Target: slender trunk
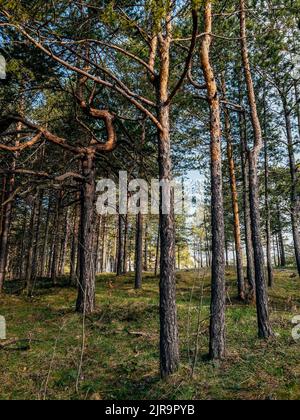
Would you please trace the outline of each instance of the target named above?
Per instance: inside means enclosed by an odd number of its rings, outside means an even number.
[[[92,154],[88,154],[83,159],[82,166],[82,170],[85,180],[81,187],[81,205],[80,224],[79,255],[79,277],[78,294],[76,306],[76,311],[85,314],[90,314],[94,312],[95,308],[95,274],[93,252],[93,238],[94,216],[94,209],[96,188],[95,183],[95,156]]]
[[[255,275],[256,283],[256,299],[258,322],[258,327],[259,337],[267,339],[273,335],[270,325],[269,320],[268,298],[267,291],[264,267],[264,255],[261,237],[259,198],[259,184],[257,172],[257,157],[250,152],[249,151],[250,173],[250,203],[251,213],[252,235],[254,254]]]
[[[228,240],[225,240],[225,259],[226,267],[229,268],[229,259],[228,244]]]
[[[284,113],[286,125],[287,138],[288,142],[288,149],[289,161],[291,180],[291,216],[294,247],[297,270],[300,277],[300,199],[299,178],[298,169],[296,163],[294,148],[290,113],[287,106],[286,99],[282,98],[284,109]]]
[[[41,190],[38,195],[38,206],[37,211],[36,222],[34,228],[34,247],[33,260],[32,277],[34,282],[35,282],[39,272],[40,267],[39,266],[40,257],[39,259],[40,252],[39,245],[40,230],[42,213],[43,207],[43,202],[44,192],[45,191]]]
[[[298,127],[299,139],[300,137],[300,98],[298,88],[298,83],[295,79],[294,84],[295,95],[295,99],[297,106],[296,104],[296,109],[297,119]]]
[[[47,252],[48,240],[50,227],[50,223],[51,205],[52,207],[51,198],[49,194],[48,201],[48,206],[46,219],[45,228],[45,232],[43,246],[42,251],[41,266],[40,275],[42,279],[45,275],[46,271],[46,260]]]
[[[277,267],[280,265],[277,260],[277,255],[279,259],[279,250],[278,237],[276,233],[274,238],[274,235],[273,238],[273,246],[274,266]]]
[[[67,253],[69,237],[70,233],[70,228],[69,213],[69,209],[67,209],[66,213],[64,229],[64,234],[62,239],[61,250],[59,268],[59,272],[60,276],[63,276],[65,272],[65,265]]]
[[[107,217],[103,216],[102,231],[101,240],[102,244],[101,249],[101,253],[100,270],[102,274],[107,269],[106,262],[106,218]]]
[[[155,268],[155,276],[158,276],[159,262],[160,245],[160,232],[158,232],[158,234],[156,244],[156,251]]]
[[[207,88],[208,98],[210,109],[211,159],[211,184],[212,206],[211,210],[212,218],[212,284],[210,334],[210,358],[214,360],[217,359],[223,359],[225,356],[226,339],[225,334],[225,317],[226,301],[225,278],[225,265],[224,252],[225,244],[224,221],[223,191],[222,170],[221,139],[220,106],[217,87],[213,69],[210,62],[210,51],[212,39],[211,35],[212,29],[212,0],[205,0],[205,31],[206,35],[203,38],[200,56]]]
[[[23,276],[24,274],[23,270],[24,266],[24,262],[25,258],[24,259],[25,249],[26,232],[27,222],[27,217],[28,209],[26,204],[25,209],[25,211],[23,217],[22,236],[20,250],[19,261],[18,274],[18,278],[19,280],[23,280]]]
[[[60,255],[59,251],[61,243],[60,239],[61,219],[62,201],[63,195],[63,191],[59,191],[57,199],[55,214],[55,220],[53,238],[53,249],[52,253],[51,272],[51,278],[53,285],[55,285],[57,281],[59,266],[59,255]]]
[[[258,160],[263,144],[261,126],[257,110],[256,99],[251,72],[248,49],[246,23],[246,11],[245,0],[240,0],[240,27],[241,51],[244,71],[247,88],[248,98],[251,114],[251,120],[254,133],[254,145],[253,149],[248,151],[249,165],[250,212],[251,216],[252,239],[254,252],[255,278],[256,284],[256,300],[258,324],[258,333],[259,337],[267,339],[273,335],[269,319],[268,297],[264,266],[264,256],[261,235],[261,222],[259,200]]]
[[[0,216],[0,238],[2,234],[3,222],[4,212],[5,206],[3,206],[3,205],[5,201],[7,184],[7,175],[3,176],[2,181],[1,199],[0,203],[1,207]]]
[[[162,193],[161,188],[160,209],[160,318],[160,367],[161,377],[165,378],[177,371],[179,363],[179,344],[177,314],[176,297],[175,256],[175,228],[174,205],[174,196],[172,192],[169,196],[170,212],[163,212]],[[160,181],[165,181],[170,184],[172,180],[172,167],[171,152],[170,129],[170,107],[167,103],[168,99],[168,91],[170,71],[170,53],[172,22],[170,14],[166,20],[166,36],[161,35],[160,40],[160,60],[161,66],[158,93],[158,98],[159,110],[158,114],[161,127],[158,131],[159,154],[158,155]]]
[[[124,222],[123,217],[122,215],[118,215],[118,233],[117,252],[117,276],[121,276],[123,272],[123,265],[124,257],[123,250],[124,252],[123,237],[123,232]]]
[[[249,288],[248,299],[250,302],[255,300],[256,293],[255,280],[254,255],[253,245],[252,241],[251,222],[250,206],[249,193],[249,163],[247,151],[247,129],[246,125],[245,114],[240,114],[239,118],[241,149],[242,172],[243,182],[243,202],[244,214],[245,236],[246,253],[247,263],[247,279]]]
[[[142,282],[143,260],[143,216],[140,212],[137,216],[136,231],[136,242],[135,263],[135,289],[140,289],[142,286]]]
[[[278,229],[278,233],[279,253],[280,261],[279,265],[282,267],[285,267],[286,265],[286,259],[284,242],[282,228],[281,214],[280,211],[279,205],[277,202],[277,217]]]
[[[271,246],[272,248],[271,241],[271,212],[270,208],[269,187],[269,161],[268,146],[266,128],[265,126],[264,145],[264,157],[265,155],[264,163],[264,167],[265,171],[264,175],[265,183],[265,203],[266,221],[266,225],[267,259],[268,282],[268,286],[273,287],[274,280],[274,276],[272,263]],[[266,119],[266,108],[264,105],[264,113]]]
[[[33,292],[35,276],[36,266],[35,268],[36,254],[38,234],[38,220],[39,216],[40,208],[38,200],[38,195],[34,199],[31,215],[29,230],[28,250],[27,259],[26,281],[27,293],[30,298]]]
[[[148,270],[148,225],[146,222],[145,229],[145,233],[144,250],[144,259],[143,263],[144,267],[143,268],[146,273]]]
[[[2,206],[3,215],[2,220],[2,226],[0,242],[0,294],[3,293],[3,289],[4,285],[6,268],[7,263],[8,245],[10,229],[13,204],[13,200],[10,200],[4,207],[2,202]],[[7,201],[11,196],[14,190],[15,182],[15,177],[14,175],[9,178],[8,189],[7,194],[3,195]],[[15,160],[12,165],[15,166]]]
[[[238,194],[237,190],[236,173],[233,150],[233,141],[231,127],[230,115],[228,109],[224,108],[225,124],[225,132],[227,143],[227,155],[229,168],[230,180],[231,192],[232,204],[234,223],[234,234],[236,253],[237,285],[238,283],[238,298],[243,301],[245,300],[245,284],[244,279],[243,260],[243,256],[241,238],[241,232],[239,210]],[[223,80],[223,95],[226,99],[226,89],[225,80]]]
[[[73,233],[72,236],[71,252],[70,257],[70,284],[73,285],[77,285],[77,272],[78,250],[78,246],[79,246],[78,242],[79,228],[80,208],[80,204],[76,203],[74,211]],[[80,201],[80,194],[78,194],[76,198]]]
[[[124,234],[123,259],[123,267],[122,271],[124,275],[125,274],[127,273],[128,261],[128,252],[127,248],[128,240],[128,215],[127,213],[125,217],[124,228]]]

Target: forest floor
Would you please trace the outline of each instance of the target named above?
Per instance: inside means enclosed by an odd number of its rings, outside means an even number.
[[[143,291],[133,291],[133,276],[125,276],[117,279],[112,275],[102,275],[97,278],[97,313],[83,322],[82,317],[74,313],[76,290],[61,287],[36,291],[34,299],[12,295],[1,298],[0,314],[7,319],[7,340],[24,340],[4,347],[0,340],[0,399],[114,399],[118,400],[145,399],[300,399],[300,341],[295,342],[291,336],[293,316],[300,315],[300,281],[290,270],[276,272],[276,285],[270,292],[272,325],[278,337],[268,342],[257,339],[256,314],[255,307],[241,304],[235,299],[235,283],[233,271],[227,272],[228,295],[227,320],[227,358],[221,363],[215,364],[207,361],[209,301],[210,289],[208,273],[178,272],[178,304],[181,351],[181,369],[169,381],[160,381],[158,373],[158,326],[158,279],[149,274],[144,276]]]

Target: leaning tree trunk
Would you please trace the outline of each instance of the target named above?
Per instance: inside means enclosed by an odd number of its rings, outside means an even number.
[[[226,301],[225,278],[225,261],[224,254],[225,244],[224,221],[223,191],[222,170],[220,106],[217,87],[213,69],[210,60],[210,50],[212,39],[211,35],[212,29],[212,1],[206,0],[205,5],[205,32],[206,34],[203,38],[200,56],[207,88],[208,98],[210,109],[210,128],[211,140],[210,144],[211,152],[211,186],[212,244],[212,284],[210,332],[210,359],[221,359],[225,357],[225,315]]]
[[[135,263],[135,289],[140,289],[142,286],[142,282],[143,260],[143,217],[141,213],[141,212],[137,215],[136,232],[136,242]]]
[[[76,308],[77,312],[88,314],[94,313],[95,307],[95,274],[93,252],[93,236],[95,195],[96,191],[95,180],[95,158],[93,154],[88,154],[83,158],[82,169],[84,180],[81,187],[81,207],[80,222],[79,257],[79,269],[78,294]]]
[[[263,144],[262,131],[257,109],[256,99],[251,72],[247,40],[246,19],[246,9],[245,0],[240,0],[240,33],[241,51],[249,104],[251,112],[251,120],[254,133],[254,145],[253,149],[248,151],[249,167],[250,213],[251,211],[251,220],[252,238],[254,253],[255,276],[256,286],[256,298],[258,325],[258,333],[259,337],[267,339],[273,335],[269,319],[268,297],[264,266],[264,255],[261,236],[261,221],[259,200],[258,160]]]

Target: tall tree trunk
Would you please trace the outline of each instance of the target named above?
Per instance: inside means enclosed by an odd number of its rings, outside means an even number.
[[[31,297],[33,293],[34,285],[35,282],[36,264],[37,242],[38,238],[38,221],[41,207],[40,206],[39,194],[37,194],[34,199],[32,207],[31,217],[29,229],[28,251],[27,258],[26,282],[27,292],[28,296]]]
[[[155,276],[159,275],[158,274],[159,264],[160,245],[160,232],[158,232],[158,234],[156,244],[156,248],[155,265]]]
[[[143,216],[140,212],[137,216],[136,223],[136,241],[135,262],[135,289],[140,289],[142,286],[142,282],[143,260]]]
[[[27,224],[27,217],[28,209],[26,204],[23,217],[22,236],[20,248],[19,261],[18,274],[18,278],[19,280],[23,280],[24,272],[24,263],[25,257],[24,259],[25,251],[26,232]]]
[[[78,283],[77,278],[77,272],[78,250],[79,245],[78,240],[79,230],[80,208],[80,203],[76,203],[75,205],[74,214],[73,229],[72,238],[71,250],[70,259],[70,284],[73,285],[77,285]],[[80,193],[78,193],[76,197],[76,198],[79,202],[80,199]]]
[[[2,222],[2,227],[0,241],[0,294],[3,293],[3,289],[4,285],[6,268],[7,263],[8,245],[10,229],[13,204],[13,200],[9,200],[4,206],[2,205],[1,211],[3,211]],[[11,196],[14,190],[15,182],[15,177],[13,174],[9,179],[8,185],[8,189],[7,194],[3,195],[7,201]],[[13,162],[13,170],[15,166],[15,159]]]
[[[253,301],[255,300],[256,292],[255,279],[254,256],[251,227],[250,199],[249,198],[249,163],[247,151],[247,131],[245,115],[244,113],[240,113],[239,116],[240,137],[241,143],[241,156],[242,166],[243,188],[243,203],[244,215],[245,237],[246,252],[247,264],[247,279],[249,287],[248,300]],[[240,97],[240,103],[242,102]],[[239,90],[241,91],[241,86]]]
[[[102,274],[105,270],[106,272],[106,235],[106,226],[107,220],[105,216],[103,216],[102,230],[101,237],[102,246],[101,247],[101,255],[100,270]]]
[[[39,254],[40,256],[39,242],[40,230],[42,213],[43,207],[43,203],[44,191],[40,189],[38,196],[38,205],[37,210],[36,223],[34,227],[34,246],[33,259],[32,276],[33,282],[35,282],[39,272],[39,260],[40,262]]]
[[[67,209],[65,217],[64,229],[63,233],[63,237],[61,241],[61,250],[60,254],[59,271],[59,275],[62,276],[65,274],[65,265],[67,253],[69,237],[70,233],[70,232],[69,209]]]
[[[296,263],[297,269],[300,277],[300,193],[298,168],[297,168],[294,149],[293,138],[291,123],[291,118],[289,110],[287,105],[286,98],[282,98],[283,103],[285,120],[286,124],[286,128],[288,144],[288,149],[289,161],[291,180],[291,216],[294,247]]]
[[[5,203],[5,199],[7,191],[6,192],[8,176],[6,175],[2,177],[2,185],[1,194],[1,198],[0,205],[1,203],[0,220],[0,237],[1,239],[3,224],[4,210],[5,206],[2,205]]]
[[[83,176],[86,180],[82,183],[81,190],[80,238],[79,241],[79,279],[78,294],[76,308],[77,312],[88,314],[94,313],[95,307],[95,274],[93,252],[93,238],[94,216],[94,209],[96,189],[95,180],[95,156],[92,154],[88,154],[83,158],[82,167]]]
[[[210,110],[211,158],[211,165],[212,225],[212,290],[211,309],[210,332],[210,359],[221,359],[225,357],[225,317],[226,301],[225,278],[225,266],[224,251],[225,245],[224,222],[223,190],[222,173],[221,138],[220,106],[217,87],[213,69],[210,60],[210,51],[212,39],[212,0],[206,0],[204,17],[206,34],[203,38],[202,45],[200,53],[202,66],[206,83]]]
[[[177,317],[176,294],[175,261],[175,229],[174,206],[174,197],[172,193],[170,195],[170,210],[168,214],[164,214],[163,209],[162,197],[160,199],[160,370],[162,378],[165,378],[177,371],[179,363],[179,342]],[[159,36],[160,62],[161,64],[158,91],[158,99],[159,109],[158,116],[161,127],[158,131],[159,154],[158,155],[160,181],[165,181],[171,184],[172,178],[171,143],[170,138],[170,107],[167,103],[169,94],[168,90],[170,73],[170,50],[172,27],[172,19],[169,14],[166,19],[166,35]],[[162,188],[160,192],[162,194]]]
[[[52,203],[51,202],[51,198],[50,193],[48,199],[48,204],[46,220],[45,225],[45,231],[43,244],[41,262],[41,266],[40,275],[42,279],[45,275],[46,271],[46,263],[47,251],[49,234],[50,226],[50,219]]]
[[[296,106],[296,110],[297,118],[298,128],[299,138],[300,136],[300,99],[298,87],[298,83],[295,79],[294,84],[295,96],[295,100],[297,105]]]
[[[148,225],[146,222],[145,228],[145,232],[144,249],[144,255],[143,268],[146,273],[148,270]]]
[[[279,257],[280,263],[278,264],[282,267],[285,267],[286,265],[286,257],[284,244],[282,228],[281,214],[280,211],[279,205],[277,202],[277,216],[278,232],[279,252]]]
[[[237,190],[236,173],[234,158],[233,147],[233,142],[231,126],[230,115],[228,110],[225,106],[224,112],[225,122],[225,132],[227,143],[227,156],[229,168],[232,203],[233,214],[234,224],[234,234],[236,253],[237,280],[238,288],[238,297],[241,301],[245,301],[245,284],[244,279],[243,260],[243,256],[241,238],[241,232],[239,210],[238,194]],[[224,78],[222,82],[223,90],[223,94],[225,100],[226,98],[226,86]]]
[[[55,285],[57,281],[59,265],[59,259],[60,239],[61,219],[62,201],[63,195],[63,191],[59,191],[56,204],[55,215],[55,220],[53,236],[53,249],[52,253],[51,272],[51,278],[53,285]]]
[[[258,160],[263,144],[261,126],[257,110],[256,100],[251,72],[248,49],[246,23],[245,0],[240,0],[240,37],[242,58],[245,77],[247,87],[248,99],[251,112],[251,118],[254,134],[254,145],[253,149],[248,151],[249,165],[249,178],[250,200],[251,223],[254,254],[255,275],[256,287],[256,300],[258,324],[258,333],[259,337],[267,339],[273,335],[269,319],[268,297],[264,266],[264,255],[261,237],[261,222],[259,200]]]
[[[123,215],[119,214],[118,217],[118,233],[117,252],[117,276],[121,276],[123,272],[123,265],[124,257],[123,250],[124,252],[124,247],[123,243],[124,243],[123,239],[124,223]]]
[[[267,261],[268,283],[268,287],[273,287],[274,279],[274,275],[273,270],[272,263],[271,246],[272,248],[271,239],[271,214],[269,192],[269,161],[268,144],[267,135],[266,118],[267,116],[266,101],[264,96],[264,169],[265,191],[265,201],[266,223],[266,237]]]
[[[122,271],[124,275],[125,274],[127,273],[128,261],[128,251],[127,247],[128,243],[128,214],[125,215],[124,228],[124,235],[123,254],[123,267]]]

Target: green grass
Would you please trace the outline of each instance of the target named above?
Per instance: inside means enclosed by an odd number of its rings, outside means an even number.
[[[143,290],[133,291],[133,277],[128,276],[117,279],[111,275],[99,276],[97,280],[97,313],[85,320],[85,346],[80,377],[77,382],[82,346],[83,318],[74,313],[76,290],[61,288],[38,291],[36,296],[30,300],[23,296],[8,296],[1,298],[0,314],[6,316],[8,331],[8,339],[31,339],[30,349],[22,351],[10,348],[0,350],[0,399],[232,399],[300,399],[300,342],[294,342],[291,335],[293,317],[300,314],[300,279],[291,276],[292,271],[276,271],[276,285],[270,293],[272,323],[278,338],[268,342],[257,339],[256,314],[255,307],[240,304],[236,299],[234,273],[227,272],[228,295],[227,320],[227,359],[218,365],[207,361],[209,301],[210,289],[208,276],[204,273],[182,272],[178,274],[178,292],[177,296],[180,332],[181,364],[179,372],[167,381],[160,381],[158,373],[158,326],[158,279],[145,274]],[[196,361],[195,356],[196,341],[198,350]]]

